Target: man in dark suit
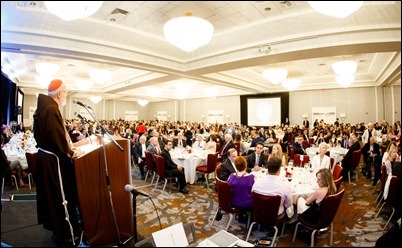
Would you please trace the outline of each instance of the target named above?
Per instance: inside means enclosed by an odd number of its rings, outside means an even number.
[[[261,137],[259,132],[256,132],[255,135],[250,144],[250,147],[255,147],[257,143],[262,142],[263,144],[265,140],[263,140],[265,139]]]
[[[309,122],[307,118],[304,118],[303,122],[303,126],[307,129],[309,129]]]
[[[189,192],[186,188],[185,190],[186,185],[186,181],[184,172],[184,168],[180,165],[178,165],[172,161],[171,157],[170,152],[173,146],[173,144],[171,140],[167,140],[165,144],[165,146],[161,154],[161,155],[164,159],[165,167],[165,172],[166,176],[171,177],[178,177],[179,191],[180,192],[184,194],[188,194]]]
[[[144,180],[145,178],[145,170],[144,170],[146,163],[145,151],[147,150],[146,147],[146,137],[143,135],[141,135],[140,139],[139,137],[139,142],[136,143],[134,149],[134,161],[139,167],[141,174],[141,179]]]
[[[266,165],[266,161],[267,163],[264,153],[263,155],[264,145],[262,142],[258,142],[255,148],[255,152],[252,153],[247,156],[247,172],[251,172],[252,170],[259,171],[263,166],[265,169]]]
[[[238,156],[237,150],[234,148],[230,148],[227,153],[226,155],[227,159],[226,160],[222,162],[220,171],[219,175],[219,179],[224,180],[222,181],[227,181],[231,173],[237,172],[236,171],[234,163],[234,159]]]
[[[342,175],[344,180],[347,180],[348,176],[348,172],[350,171],[351,167],[352,160],[352,156],[353,152],[358,150],[362,147],[361,146],[355,133],[352,133],[350,138],[349,141],[349,149],[341,161],[343,170]]]
[[[292,151],[293,149],[294,154],[306,155],[306,153],[304,149],[302,143],[303,145],[303,138],[302,136],[298,136],[296,139],[296,143],[295,141],[292,146]]]
[[[362,149],[362,154],[364,159],[365,165],[364,172],[363,174],[367,177],[365,178],[371,179],[372,174],[371,171],[371,165],[373,165],[375,170],[375,174],[373,182],[373,186],[377,183],[380,178],[381,174],[381,154],[380,145],[375,142],[375,137],[371,136],[373,137],[370,137],[369,142],[364,145]]]
[[[232,135],[228,133],[224,135],[224,139],[225,141],[222,145],[220,150],[219,153],[218,161],[222,161],[221,162],[227,159],[228,155],[228,150],[235,147],[232,136]]]
[[[177,138],[173,140],[173,148],[186,148],[187,144],[186,139],[184,137],[182,132],[180,132],[177,134]]]

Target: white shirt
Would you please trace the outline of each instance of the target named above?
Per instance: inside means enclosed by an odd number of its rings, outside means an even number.
[[[324,167],[330,169],[330,156],[329,158],[326,154],[321,161],[320,156],[319,154],[314,156],[312,161],[312,165],[311,167],[314,172],[318,171],[319,169]]]
[[[193,145],[193,148],[203,148],[204,150],[206,143],[206,142],[202,140],[203,141],[195,141]]]
[[[145,156],[146,146],[145,142],[144,144],[142,144],[141,143],[142,153],[141,157],[144,158]]]

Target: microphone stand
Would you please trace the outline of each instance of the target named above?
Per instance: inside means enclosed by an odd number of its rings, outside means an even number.
[[[114,222],[117,233],[118,242],[118,246],[122,248],[122,245],[119,228],[117,221],[116,215],[112,198],[112,194],[111,189],[109,177],[108,168],[106,156],[106,151],[104,142],[103,135],[101,135],[101,142],[104,150],[105,170],[106,178],[106,182],[109,194],[109,200],[112,212]],[[120,150],[120,151],[124,151],[124,149],[117,143],[115,139],[113,139],[107,131],[99,122],[95,117],[94,114],[93,115],[94,112],[92,108],[91,109],[93,113],[91,113],[86,105],[83,105],[83,106],[91,116],[97,124],[97,125],[101,127],[102,131],[102,133],[106,133],[108,136],[113,142]]]

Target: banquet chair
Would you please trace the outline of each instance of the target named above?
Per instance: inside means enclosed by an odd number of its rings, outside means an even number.
[[[383,208],[385,204],[386,205],[392,208],[392,212],[383,228],[383,232],[384,231],[393,216],[395,212],[395,209],[397,204],[398,196],[400,193],[398,190],[399,178],[396,176],[392,176],[390,180],[388,191],[388,195],[385,197],[384,195],[384,201],[382,204],[375,217],[374,219],[375,221]]]
[[[145,181],[147,180],[149,173],[152,173],[152,178],[150,186],[151,185],[152,185],[156,175],[156,166],[154,161],[153,154],[151,152],[147,151],[145,151],[146,161],[147,172],[145,177]]]
[[[340,178],[342,174],[343,170],[343,169],[338,162],[337,164],[335,164],[332,174],[333,178],[333,180],[336,180]]]
[[[334,166],[334,162],[336,160],[332,157],[330,157],[330,170],[333,171]]]
[[[28,172],[28,177],[29,187],[31,190],[31,188],[33,181],[33,177],[35,176],[37,168],[37,153],[32,153],[26,152],[25,154],[28,166],[28,169],[25,171]]]
[[[381,167],[381,172],[380,183],[377,183],[374,187],[372,194],[374,194],[376,189],[377,185],[380,185],[381,188],[379,193],[377,197],[374,202],[375,203],[380,200],[383,193],[386,181],[388,176],[387,171],[386,165],[384,163]]]
[[[236,149],[238,154],[240,154],[240,142],[234,142],[235,149]]]
[[[216,142],[216,152],[218,152],[219,154],[221,147],[221,143],[220,142]]]
[[[264,195],[253,191],[252,194],[253,203],[253,207],[252,211],[253,217],[252,216],[253,221],[250,226],[248,232],[245,242],[249,241],[248,240],[254,225],[257,224],[264,226],[273,227],[275,231],[273,238],[271,242],[271,246],[275,245],[276,236],[277,238],[278,230],[277,225],[282,225],[282,231],[281,235],[283,235],[283,232],[285,224],[286,214],[282,214],[278,216],[278,213],[281,202],[281,195]]]
[[[225,231],[227,231],[232,222],[234,218],[240,211],[239,209],[235,208],[231,205],[232,199],[232,191],[229,183],[225,181],[220,180],[217,176],[215,179],[216,180],[216,184],[218,196],[218,209],[212,220],[211,227],[214,223],[216,218],[221,211],[223,211],[229,214],[229,220],[225,229]]]
[[[343,176],[340,176],[338,179],[333,181],[337,189],[337,192],[340,192],[341,183],[342,183]]]
[[[294,152],[291,145],[288,145],[288,152],[289,160],[292,160],[290,159],[294,160],[295,153]]]
[[[167,177],[165,174],[165,164],[164,159],[163,157],[159,155],[154,155],[157,171],[156,173],[157,177],[154,189],[157,187],[159,180],[160,179],[164,180],[164,183],[162,191],[164,191],[166,187],[168,180],[169,182],[169,179],[172,184],[172,180],[176,180],[178,178],[173,176],[171,177]]]
[[[15,185],[17,191],[19,191],[18,181],[17,180],[17,173],[19,173],[15,170],[12,170],[11,173],[11,184],[14,185]]]
[[[217,152],[215,153],[208,154],[206,163],[207,164],[196,167],[196,172],[198,172],[204,174],[205,178],[206,186],[207,184],[207,189],[209,189],[209,177],[210,173],[215,173],[215,171],[218,159],[218,154]]]
[[[351,167],[349,171],[348,172],[348,178],[349,184],[351,183],[350,179],[351,177],[350,175],[351,171],[354,171],[356,175],[356,181],[358,181],[358,167],[360,162],[362,150],[360,149],[358,150],[353,152],[352,154],[352,158]]]
[[[314,138],[312,137],[309,138],[309,143],[310,147],[313,146],[314,142]]]
[[[304,150],[305,149],[307,148],[310,147],[309,141],[307,140],[303,140],[302,145]]]
[[[311,235],[311,247],[314,247],[314,242],[315,234],[324,228],[330,227],[330,246],[332,246],[333,236],[333,222],[342,199],[345,191],[343,188],[341,191],[335,194],[326,196],[320,203],[320,210],[318,222],[312,224],[311,221],[303,217],[302,213],[298,215],[297,218],[299,222],[296,225],[293,237],[292,242],[294,242],[296,237],[299,225],[302,225],[313,231]]]
[[[304,155],[296,154],[294,156],[294,165],[296,166],[303,167],[305,163],[309,163],[310,159],[308,155]],[[301,160],[301,156],[303,156],[303,160]]]

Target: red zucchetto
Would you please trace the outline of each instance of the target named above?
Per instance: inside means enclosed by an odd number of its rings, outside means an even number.
[[[58,90],[61,86],[63,83],[62,81],[58,79],[55,79],[51,81],[48,87],[48,92],[52,92]]]

